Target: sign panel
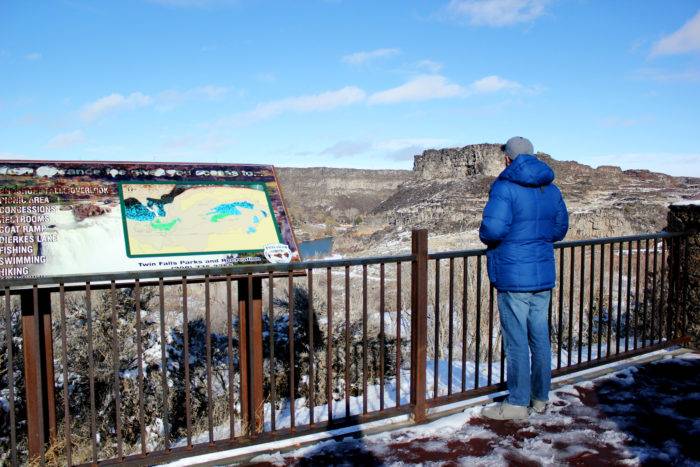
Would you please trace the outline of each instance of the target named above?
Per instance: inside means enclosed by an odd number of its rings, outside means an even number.
[[[14,161],[0,161],[0,278],[32,277],[146,270],[164,270],[227,266],[242,263],[279,263],[299,260],[299,253],[273,166],[212,164]]]

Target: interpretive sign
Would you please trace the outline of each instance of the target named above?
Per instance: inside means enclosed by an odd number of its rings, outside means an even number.
[[[12,278],[143,270],[180,269],[210,266],[218,267],[242,263],[278,263],[299,260],[299,253],[273,166],[254,165],[99,162],[0,161],[0,278]]]

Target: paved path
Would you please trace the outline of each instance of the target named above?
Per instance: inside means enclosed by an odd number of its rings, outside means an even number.
[[[283,455],[257,457],[257,466],[278,465],[439,465],[443,466],[472,465],[660,465],[700,466],[700,355],[695,354],[628,368],[595,380],[564,387],[552,392],[552,408],[546,415],[534,415],[526,422],[499,422],[483,419],[475,409],[421,426],[379,434],[360,439],[326,442]]]

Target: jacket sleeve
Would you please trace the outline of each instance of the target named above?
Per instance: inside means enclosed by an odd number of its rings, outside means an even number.
[[[492,245],[499,242],[509,233],[512,221],[512,209],[509,191],[506,183],[498,181],[496,181],[492,186],[487,203],[483,212],[483,216],[479,231],[480,240],[487,245]]]
[[[561,241],[565,237],[568,230],[569,224],[569,220],[567,208],[562,195],[559,191],[559,196],[554,228],[554,236],[553,241]]]

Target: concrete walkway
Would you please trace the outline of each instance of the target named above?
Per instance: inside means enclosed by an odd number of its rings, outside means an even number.
[[[526,422],[499,422],[487,420],[480,416],[478,407],[423,425],[359,438],[347,438],[341,441],[328,441],[287,453],[257,456],[251,465],[259,466],[282,465],[441,465],[624,465],[700,465],[700,354],[687,354],[677,357],[629,367],[591,381],[584,381],[559,388],[550,393],[551,409],[545,415],[534,415]]]

